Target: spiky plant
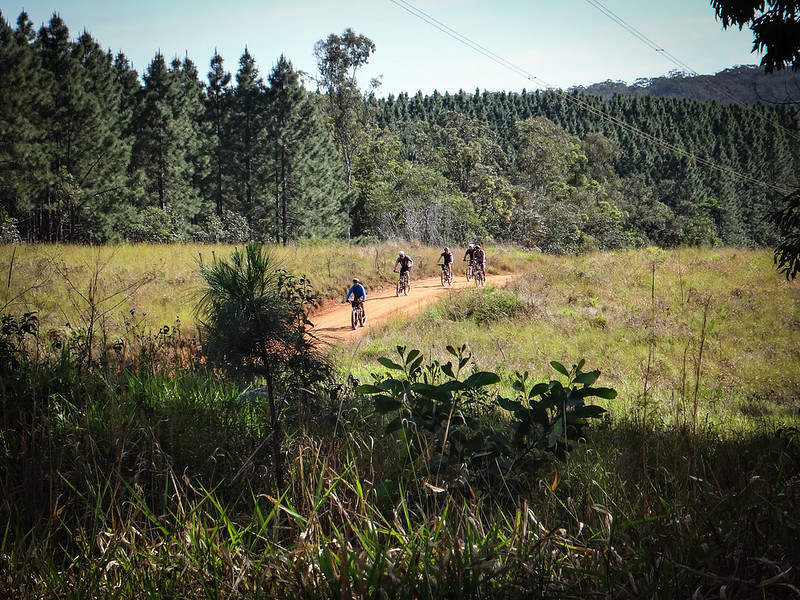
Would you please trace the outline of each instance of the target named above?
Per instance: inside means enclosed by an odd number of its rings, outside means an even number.
[[[298,378],[307,379],[312,374],[316,377],[328,370],[326,362],[316,348],[315,341],[308,331],[307,309],[314,296],[313,289],[304,277],[294,277],[279,267],[270,252],[263,245],[252,243],[241,249],[236,249],[226,258],[214,257],[210,263],[200,263],[201,274],[207,286],[197,307],[197,314],[203,336],[204,352],[210,363],[238,378],[256,382],[262,377],[265,384],[270,416],[273,458],[275,462],[275,481],[279,491],[284,489],[282,457],[280,447],[282,434],[277,399],[279,383]]]

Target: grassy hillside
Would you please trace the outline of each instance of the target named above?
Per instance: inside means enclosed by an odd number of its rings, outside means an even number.
[[[124,331],[133,311],[139,325],[153,331],[180,322],[187,335],[194,335],[193,311],[200,293],[199,262],[230,253],[234,246],[185,244],[156,245],[145,244],[90,247],[86,246],[37,244],[16,246],[0,246],[0,271],[3,283],[0,287],[0,309],[16,313],[38,311],[44,330],[60,336],[69,333],[65,323],[78,327],[90,304],[90,294],[109,331]],[[435,264],[442,249],[415,246],[326,244],[305,246],[275,246],[270,249],[278,264],[292,274],[308,276],[319,297],[318,306],[343,297],[353,277],[360,277],[369,290],[394,285],[393,265],[399,249],[404,249],[414,258],[416,277],[438,276],[439,271]],[[507,248],[490,248],[490,272],[517,270],[526,260],[526,255]]]
[[[796,597],[800,535],[800,287],[774,273],[770,251],[732,250],[629,251],[564,258],[490,248],[491,268],[519,273],[510,288],[456,291],[414,320],[387,324],[352,346],[333,349],[334,379],[287,387],[281,402],[285,430],[280,449],[288,467],[286,488],[278,491],[270,475],[275,457],[265,450],[276,435],[263,400],[242,391],[254,382],[228,381],[198,361],[162,368],[155,350],[122,370],[76,369],[64,351],[50,362],[42,352],[3,366],[0,529],[0,596],[68,598],[241,598],[284,597],[335,598]],[[4,279],[3,313],[41,310],[44,348],[58,336],[76,336],[78,323],[95,323],[99,338],[113,339],[131,318],[154,330],[181,317],[181,335],[192,335],[191,308],[200,286],[195,257],[226,252],[228,247],[146,246],[99,248],[28,246],[0,250]],[[531,383],[570,384],[549,362],[574,365],[581,359],[600,372],[597,384],[617,390],[593,399],[608,412],[588,422],[580,442],[562,457],[529,448],[505,466],[485,459],[512,434],[517,414],[501,408],[531,388],[519,385],[515,372],[529,371]],[[389,282],[396,247],[311,246],[273,249],[290,272],[306,273],[324,298],[338,298],[356,272],[372,287]],[[425,400],[401,435],[391,430],[394,404],[357,393],[356,383],[385,383],[390,374],[400,382],[379,389]],[[423,272],[433,275],[438,249],[406,248]],[[464,359],[457,383],[447,379],[445,363],[455,358],[448,345]],[[458,448],[457,468],[443,460],[446,443]],[[9,354],[16,334],[4,331],[0,350]],[[459,400],[448,410],[433,415],[452,394]],[[445,429],[424,429],[444,416]],[[424,354],[408,361],[410,348]]]

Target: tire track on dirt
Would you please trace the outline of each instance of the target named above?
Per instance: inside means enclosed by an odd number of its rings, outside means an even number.
[[[410,317],[421,312],[428,306],[442,296],[456,290],[466,288],[475,288],[474,282],[467,282],[463,276],[455,277],[452,287],[443,287],[439,277],[411,281],[411,289],[408,295],[397,297],[395,289],[391,288],[372,292],[368,289],[365,305],[367,320],[365,326],[353,331],[350,324],[351,305],[342,302],[330,309],[311,315],[310,319],[314,326],[311,332],[325,345],[347,344],[398,315]],[[514,276],[506,274],[488,275],[487,284],[503,288]]]

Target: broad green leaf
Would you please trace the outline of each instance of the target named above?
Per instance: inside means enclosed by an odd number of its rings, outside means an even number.
[[[600,387],[598,388],[593,388],[593,395],[603,399],[613,399],[617,397],[617,393],[615,389],[611,388]]]
[[[551,367],[563,375],[567,377],[569,377],[569,371],[560,363],[556,361],[551,361],[550,363]]]
[[[463,382],[453,379],[437,386],[441,389],[449,392],[454,391],[461,391],[464,387]]]
[[[356,386],[355,391],[359,394],[364,395],[368,395],[382,393],[385,391],[377,386],[366,384]]]
[[[500,407],[508,411],[513,412],[521,411],[523,408],[522,404],[516,401],[510,400],[505,398],[501,396],[498,396],[498,403]]]
[[[607,412],[603,407],[596,405],[585,405],[579,409],[575,411],[575,414],[581,417],[592,418],[599,418],[603,414]]]
[[[458,354],[456,350],[453,346],[447,344],[446,349],[449,353],[455,357],[458,357]]]
[[[414,372],[418,369],[420,365],[423,361],[424,357],[423,355],[420,355],[413,362],[409,367],[409,372],[413,373]]]
[[[377,360],[380,364],[387,368],[397,370],[403,370],[403,366],[396,363],[386,357],[379,357]]]
[[[385,433],[390,434],[395,432],[402,428],[402,420],[400,416],[398,416],[388,423],[384,429]]]
[[[455,376],[453,369],[453,367],[451,362],[447,362],[446,364],[442,365],[441,369],[444,374],[451,378],[454,378]]]
[[[556,445],[560,437],[561,433],[562,432],[556,431],[555,429],[549,434],[548,439],[548,443],[549,447],[552,447]]]
[[[592,385],[598,378],[601,373],[597,370],[585,373],[581,373],[575,377],[574,382],[576,384]]]
[[[496,373],[483,371],[475,373],[466,379],[463,383],[464,389],[474,389],[476,388],[499,383],[500,378]]]
[[[421,356],[421,352],[420,351],[416,349],[412,349],[408,354],[405,360],[406,365],[407,365],[417,358]]]
[[[436,390],[438,386],[435,386],[421,382],[417,382],[410,386],[411,391],[425,398],[430,398],[434,397]]]
[[[375,396],[374,401],[374,406],[376,411],[381,414],[384,415],[390,412],[398,410],[402,406],[402,402],[392,397],[382,395],[380,396]]]
[[[528,395],[528,398],[531,398],[535,396],[540,396],[544,394],[549,391],[550,387],[548,383],[543,382],[536,385],[532,388]]]

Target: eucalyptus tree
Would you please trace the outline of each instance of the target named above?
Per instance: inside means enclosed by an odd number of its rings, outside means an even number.
[[[318,41],[313,48],[320,76],[319,83],[328,100],[326,104],[329,118],[333,126],[334,135],[341,153],[344,170],[344,180],[349,194],[352,184],[353,161],[359,125],[359,115],[362,105],[362,96],[356,78],[358,70],[367,63],[376,46],[372,40],[347,28],[341,36],[330,34],[327,39]]]
[[[274,201],[274,213],[270,229],[275,240],[285,245],[292,239],[312,237],[322,238],[339,237],[347,230],[348,224],[343,217],[346,192],[340,176],[341,166],[336,147],[308,95],[291,63],[282,55],[268,77],[267,104],[268,125],[267,134],[271,151],[265,162],[270,181],[269,185]]]

